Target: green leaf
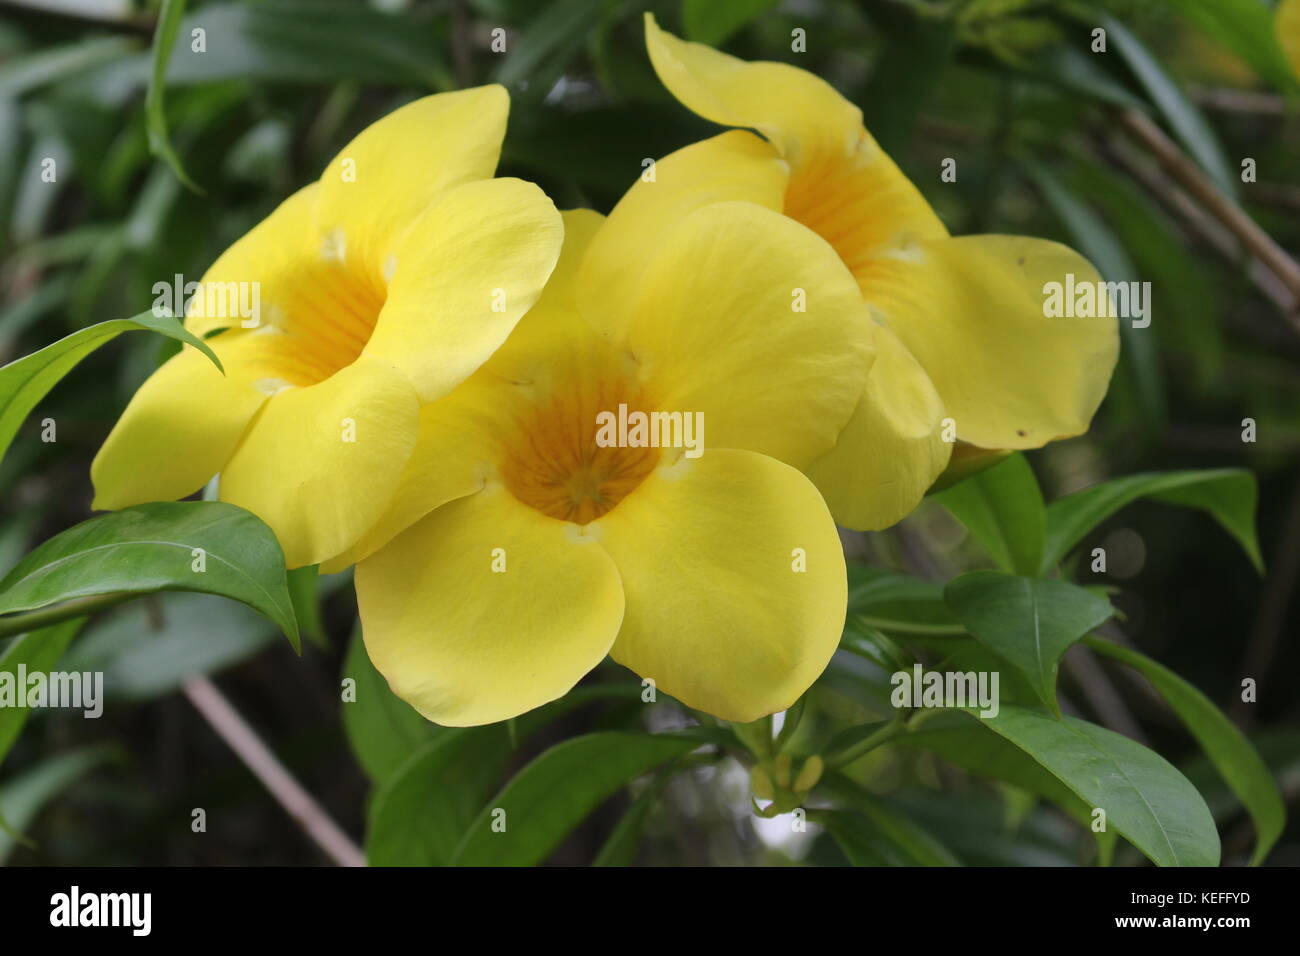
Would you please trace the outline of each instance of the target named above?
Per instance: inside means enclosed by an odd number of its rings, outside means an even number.
[[[1098,524],[1132,501],[1142,497],[1206,511],[1243,547],[1256,569],[1262,571],[1263,565],[1258,546],[1254,524],[1257,491],[1254,476],[1247,471],[1236,469],[1206,470],[1140,474],[1116,479],[1092,486],[1059,499],[1048,506],[1046,543],[1041,571],[1045,574],[1058,563]]]
[[[996,717],[982,718],[982,723],[1030,755],[1091,807],[1105,810],[1107,827],[1115,829],[1155,863],[1162,866],[1218,866],[1220,858],[1220,843],[1211,813],[1197,790],[1164,758],[1124,736],[1072,717],[1057,719],[1044,712],[1005,704]]]
[[[328,649],[328,642],[321,612],[320,577],[318,566],[312,565],[289,570],[287,574],[287,584],[295,616],[303,633],[317,648]]]
[[[978,571],[959,576],[947,585],[944,596],[975,639],[1020,671],[1048,707],[1060,714],[1055,689],[1059,660],[1069,647],[1114,614],[1110,602],[1084,589],[1062,581],[1019,577],[991,571]]]
[[[1107,866],[1112,856],[1116,839],[1116,831],[1091,832],[1091,808],[1068,787],[1022,750],[981,724],[973,723],[965,713],[931,711],[907,733],[895,739],[896,744],[929,751],[973,776],[1003,783],[1051,802],[1092,833],[1097,846],[1099,862]]]
[[[1265,858],[1285,827],[1285,807],[1275,780],[1249,741],[1202,692],[1170,670],[1139,652],[1091,636],[1086,642],[1093,649],[1125,664],[1141,673],[1172,708],[1201,746],[1228,786],[1241,801],[1255,822],[1257,841],[1251,864],[1257,865]]]
[[[355,699],[342,702],[343,725],[354,755],[372,781],[382,783],[391,777],[421,748],[433,738],[446,733],[445,729],[427,720],[390,690],[386,681],[373,666],[366,652],[359,626],[349,645],[342,676],[355,682]]]
[[[482,727],[446,730],[423,744],[378,789],[369,810],[366,843],[367,862],[373,866],[448,866],[473,820],[491,794],[511,754],[511,744],[504,723]]]
[[[919,824],[891,805],[845,780],[841,785],[824,788],[852,804],[852,809],[815,810],[809,811],[809,819],[825,828],[833,837],[854,866],[915,866],[944,867],[961,865],[952,853]]]
[[[1131,31],[1113,17],[1104,14],[1100,19],[1110,41],[1132,70],[1168,123],[1174,134],[1220,189],[1230,198],[1237,195],[1237,178],[1212,127],[1153,56]]]
[[[997,465],[980,472],[942,492],[934,497],[981,543],[1002,570],[1028,575],[1035,575],[1040,567],[1046,523],[1044,503],[1036,477],[1024,456],[1016,453]]]
[[[85,619],[73,619],[14,638],[0,655],[0,672],[10,675],[9,680],[16,683],[19,666],[23,666],[28,673],[37,672],[47,673],[52,671]],[[0,708],[0,762],[2,762],[16,740],[31,711],[28,707],[6,706]]]
[[[517,774],[483,810],[471,826],[456,854],[457,865],[534,865],[543,861],[573,828],[620,787],[669,760],[682,756],[700,746],[699,741],[670,736],[619,732],[602,732],[571,739],[549,749]]]
[[[681,16],[685,35],[689,40],[717,47],[758,16],[777,4],[777,0],[732,0],[726,3],[720,3],[715,0],[682,0]]]
[[[204,501],[147,503],[91,518],[49,539],[24,558],[0,582],[0,614],[30,610],[89,596],[115,594],[142,594],[161,590],[211,593],[240,601],[274,621],[300,651],[297,624],[287,586],[283,554],[273,532],[254,515],[229,503]]]
[[[207,51],[195,51],[184,41],[173,51],[166,78],[171,87],[234,80],[280,84],[330,84],[344,79],[403,87],[443,90],[455,87],[444,52],[445,28],[436,20],[431,24],[417,13],[395,13],[376,9],[370,4],[313,0],[279,0],[275,3],[209,3],[186,18],[179,32],[184,38],[200,27],[206,31]]]
[[[221,363],[208,345],[185,330],[176,318],[155,316],[150,312],[145,312],[131,318],[107,321],[79,330],[38,351],[0,367],[0,459],[4,456],[20,425],[27,415],[53,387],[60,380],[88,354],[123,332],[141,329],[150,330],[195,346],[209,356],[220,370]]]
[[[595,867],[630,867],[635,860],[647,824],[665,785],[671,777],[670,773],[661,771],[654,780],[632,803],[603,845],[592,864]]]
[[[552,88],[571,62],[582,50],[591,24],[599,19],[603,0],[570,0],[570,2],[546,5],[511,44],[496,73],[494,80],[510,88],[515,96],[521,83],[527,83],[528,99],[540,101]]]
[[[152,70],[145,103],[145,118],[150,150],[152,154],[162,159],[185,185],[197,193],[204,193],[188,176],[169,139],[164,102],[167,68],[184,13],[185,0],[162,0],[152,47]]]
[[[906,651],[881,631],[863,623],[857,618],[851,616],[846,623],[845,629],[840,641],[840,648],[870,661],[886,673],[891,673],[909,668],[914,661]]]
[[[118,36],[102,36],[76,43],[47,49],[25,56],[9,59],[0,70],[0,100],[10,100],[36,89],[91,70],[113,60],[129,55],[136,46],[129,38]]]
[[[45,804],[74,783],[88,772],[115,755],[116,751],[111,747],[88,747],[55,756],[44,761],[14,779],[6,781],[0,788],[0,816],[12,830],[20,832],[28,827]],[[3,866],[14,849],[16,841],[12,835],[0,831],[0,866]]]
[[[945,601],[941,584],[912,577],[899,573],[850,564],[848,568],[849,581],[848,612],[857,615],[863,624],[891,633],[955,635],[964,633],[964,628],[956,619]]]

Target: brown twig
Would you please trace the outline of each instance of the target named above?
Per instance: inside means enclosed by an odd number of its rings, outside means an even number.
[[[183,692],[204,718],[258,778],[272,795],[315,843],[340,866],[365,866],[364,854],[347,835],[287,770],[211,681],[202,676],[194,676],[184,681]]]
[[[1300,332],[1300,269],[1300,265],[1210,180],[1150,118],[1136,110],[1126,109],[1117,112],[1120,126],[1153,156],[1165,172],[1185,190],[1202,208],[1238,240],[1245,249],[1280,281],[1291,297],[1291,305],[1286,316]]]
[[[1127,142],[1116,138],[1102,144],[1107,158],[1163,203],[1184,225],[1193,237],[1214,250],[1229,262],[1240,263],[1243,258],[1242,246],[1235,236],[1190,196],[1154,167],[1144,162]],[[1246,274],[1263,295],[1270,300],[1287,321],[1290,331],[1300,333],[1300,312],[1297,298],[1275,274],[1255,257],[1247,257]]]

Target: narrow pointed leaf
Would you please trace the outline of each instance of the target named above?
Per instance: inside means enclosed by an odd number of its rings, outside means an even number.
[[[1228,786],[1241,801],[1255,823],[1257,838],[1252,863],[1257,866],[1266,856],[1283,831],[1285,824],[1285,808],[1277,783],[1249,741],[1202,692],[1170,670],[1139,652],[1094,637],[1087,639],[1087,644],[1095,650],[1127,665],[1141,673],[1172,708],[1199,743]]]
[[[1131,475],[1092,486],[1054,501],[1047,509],[1047,531],[1042,570],[1046,572],[1062,560],[1093,528],[1127,504],[1143,497],[1207,512],[1241,545],[1258,571],[1263,567],[1255,531],[1256,483],[1253,474],[1239,469],[1216,469]]]
[[[606,799],[630,781],[673,758],[684,755],[700,746],[699,741],[670,736],[617,732],[602,732],[575,738],[551,748],[522,770],[490,801],[470,827],[455,858],[459,865],[534,865],[544,861],[566,835]]]
[[[0,459],[4,455],[22,422],[31,411],[66,374],[91,352],[123,332],[142,329],[153,331],[192,345],[204,352],[221,369],[221,364],[208,345],[185,330],[177,319],[167,316],[161,317],[145,312],[131,318],[107,321],[79,330],[36,352],[16,360],[0,368]]]

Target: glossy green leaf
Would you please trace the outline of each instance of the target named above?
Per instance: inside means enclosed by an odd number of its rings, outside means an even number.
[[[930,712],[909,732],[895,739],[897,745],[930,751],[949,763],[979,778],[1004,783],[1052,803],[1091,832],[1091,808],[1060,780],[1021,749],[979,722],[972,721],[963,712]],[[1100,860],[1105,866],[1112,856],[1116,837],[1114,830],[1092,834],[1097,845]]]
[[[1023,455],[1015,454],[996,465],[979,473],[934,496],[978,540],[1001,569],[1014,573],[1035,575],[1040,567],[1046,523],[1044,503],[1036,477]]]
[[[352,751],[370,779],[378,784],[387,780],[409,760],[413,754],[433,738],[446,733],[445,729],[428,721],[406,703],[394,695],[367,655],[359,627],[351,639],[341,677],[355,683],[349,690],[355,694],[354,700],[345,695],[342,705],[342,720]]]
[[[1254,526],[1257,491],[1254,475],[1238,468],[1130,475],[1101,483],[1063,497],[1048,506],[1046,543],[1042,571],[1046,573],[1066,556],[1093,528],[1130,502],[1142,497],[1206,511],[1243,547],[1256,569],[1263,568]]]
[[[82,625],[85,619],[73,619],[13,638],[0,654],[0,673],[11,675],[4,680],[16,682],[20,664],[29,673],[38,672],[47,673],[53,669]],[[15,706],[0,707],[0,764],[11,749],[30,713],[30,708]]]
[[[1255,822],[1257,837],[1252,863],[1257,865],[1265,858],[1285,827],[1285,808],[1277,783],[1249,741],[1201,691],[1162,665],[1138,652],[1091,636],[1086,642],[1094,649],[1140,672],[1172,708],[1198,742],[1229,787],[1241,801]]]
[[[366,845],[367,862],[373,866],[441,866],[449,864],[476,815],[492,793],[511,753],[511,740],[503,723],[481,727],[448,729],[423,743],[378,789],[369,809]]]
[[[0,580],[0,614],[31,610],[79,598],[115,594],[142,594],[161,590],[205,592],[240,601],[274,621],[298,649],[298,629],[288,591],[282,551],[272,531],[251,513],[228,503],[202,501],[150,503],[100,515],[72,527],[41,544]]]
[[[1071,646],[1114,614],[1110,602],[1086,590],[1063,581],[1020,577],[986,570],[961,575],[947,585],[944,596],[975,639],[1006,661],[1028,680],[1045,705],[1059,713],[1055,689],[1059,660]]]
[[[1046,712],[1005,704],[996,717],[982,718],[983,724],[1030,755],[1091,807],[1105,810],[1107,827],[1117,831],[1155,863],[1164,866],[1218,866],[1220,858],[1220,843],[1211,813],[1197,790],[1164,758],[1126,737],[1072,717],[1056,718]]]
[[[28,414],[60,380],[88,354],[123,332],[142,329],[156,332],[199,348],[221,369],[220,361],[208,346],[183,328],[179,321],[171,317],[158,317],[148,311],[130,318],[104,322],[79,330],[36,352],[16,360],[0,368],[0,459],[4,456],[19,427]]]
[[[698,748],[698,741],[670,736],[604,731],[572,739],[552,747],[518,773],[475,819],[457,852],[456,862],[461,865],[534,865],[543,861],[573,828],[620,787],[669,760]]]

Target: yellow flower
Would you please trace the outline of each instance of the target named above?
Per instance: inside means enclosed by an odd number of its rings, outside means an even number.
[[[539,296],[557,260],[563,236],[559,213],[538,187],[515,179],[493,179],[510,105],[503,87],[490,86],[422,98],[384,117],[359,134],[329,165],[319,181],[300,190],[217,259],[191,299],[185,326],[199,335],[225,330],[209,341],[227,369],[224,377],[191,346],[165,364],[139,389],[92,464],[96,507],[110,509],[191,495],[219,471],[221,498],[255,512],[276,531],[290,567],[319,563],[349,548],[386,508],[416,441],[420,406],[452,391],[496,350]]]
[[[722,201],[742,201],[780,212],[825,239],[851,271],[877,324],[877,359],[854,413],[834,450],[807,469],[840,523],[858,529],[885,528],[910,512],[948,463],[955,439],[983,449],[1024,449],[1083,432],[1103,397],[1119,350],[1114,318],[1045,318],[1045,284],[1073,276],[1077,287],[1100,279],[1088,262],[1062,245],[1031,238],[1000,236],[951,237],[925,199],[865,130],[859,110],[818,77],[787,64],[743,61],[663,32],[646,14],[647,45],[655,70],[672,93],[696,114],[722,125],[759,131],[734,130],[682,149],[656,163],[654,182],[637,182],[610,215],[602,270],[611,275],[680,215]],[[589,283],[594,298],[605,294]]]
[[[1294,75],[1300,80],[1300,0],[1282,0],[1275,12],[1274,25],[1278,41]]]
[[[796,468],[832,447],[860,392],[871,357],[871,327],[852,277],[829,248],[783,216],[747,203],[723,203],[684,218],[611,277],[579,265],[585,256],[604,257],[600,215],[587,211],[565,213],[565,250],[542,299],[501,349],[455,393],[421,410],[420,438],[391,510],[340,565],[357,558],[356,584],[367,652],[395,692],[432,721],[472,726],[508,718],[562,696],[607,654],[686,704],[730,720],[749,721],[791,705],[823,670],[840,638],[847,599],[844,560],[835,525],[814,485]],[[600,431],[619,413],[679,413],[703,441],[688,442],[683,428],[659,439]],[[790,307],[795,288],[809,289],[806,311]],[[600,297],[583,294],[582,281],[599,281]]]

